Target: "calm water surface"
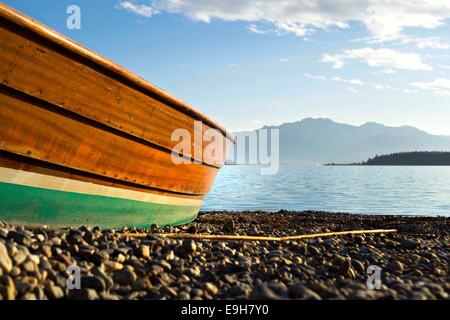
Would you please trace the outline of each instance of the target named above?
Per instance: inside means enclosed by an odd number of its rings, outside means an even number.
[[[203,210],[265,210],[276,211],[281,209],[294,210],[318,210],[375,214],[439,215],[450,216],[450,167],[387,167],[341,166],[337,167],[315,166],[281,166],[278,174],[270,176],[260,175],[260,168],[256,166],[246,166],[226,166],[221,169],[212,190],[205,199]]]

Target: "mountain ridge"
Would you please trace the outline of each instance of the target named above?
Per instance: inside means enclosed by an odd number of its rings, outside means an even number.
[[[277,125],[267,125],[260,128],[269,130],[278,129],[280,140],[280,163],[332,163],[361,162],[377,155],[399,152],[424,151],[450,151],[450,136],[434,135],[412,126],[406,125],[397,127],[389,126],[375,122],[366,122],[360,126],[336,122],[329,118],[306,118],[301,120]],[[244,135],[256,130],[235,132],[235,136]],[[232,157],[231,162],[236,161]],[[248,157],[248,149],[246,153]]]

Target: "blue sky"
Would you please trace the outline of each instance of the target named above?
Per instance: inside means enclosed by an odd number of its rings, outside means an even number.
[[[158,86],[199,109],[231,130],[253,129],[266,124],[277,124],[299,120],[306,117],[327,117],[336,121],[360,125],[370,120],[388,125],[412,125],[432,133],[450,135],[450,4],[448,0],[381,1],[367,0],[287,0],[283,1],[219,0],[91,0],[75,1],[33,0],[11,1],[2,1],[126,67]],[[81,30],[70,30],[66,27],[67,7],[74,4],[81,8]]]

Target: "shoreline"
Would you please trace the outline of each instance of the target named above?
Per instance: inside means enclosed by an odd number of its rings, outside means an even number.
[[[396,216],[304,211],[300,212],[282,210],[277,212],[253,211],[213,211],[201,212],[195,221],[184,226],[144,229],[100,230],[96,228],[61,229],[29,228],[0,222],[0,296],[5,299],[240,299],[450,299],[450,281],[448,273],[450,238],[450,217]],[[164,239],[153,233],[184,233],[271,236],[276,237],[337,231],[397,228],[397,233],[334,236],[283,242],[263,241],[237,241]],[[81,270],[81,290],[67,289],[67,268],[76,264]],[[381,288],[372,290],[367,288],[368,266],[380,267]],[[131,233],[139,232],[149,233],[145,238],[120,236],[124,232]]]
[[[375,216],[389,218],[393,218],[397,217],[402,218],[445,218],[450,219],[450,214],[449,216],[436,214],[411,214],[395,213],[391,214],[381,213],[368,212],[360,213],[362,212],[340,211],[312,210],[304,209],[306,210],[284,209],[242,209],[232,209],[222,210],[210,209],[204,210],[200,209],[199,216],[206,214],[224,213],[231,214],[240,214],[257,213],[276,214],[280,213],[289,214],[296,214],[309,213],[316,214],[335,215],[333,214],[356,216],[362,217],[369,216]]]

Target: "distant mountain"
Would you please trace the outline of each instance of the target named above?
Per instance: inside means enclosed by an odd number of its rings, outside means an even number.
[[[450,166],[450,152],[403,152],[397,153],[377,156],[361,163],[358,165],[379,166],[377,165],[390,166]]]
[[[307,118],[300,121],[289,123],[285,123],[279,126],[266,126],[261,129],[279,129],[280,149],[280,163],[350,163],[361,162],[377,155],[400,152],[419,151],[450,151],[450,137],[433,135],[410,126],[392,127],[372,122],[359,126],[337,123],[329,119],[323,118]],[[236,136],[249,134],[249,132],[236,132]]]

